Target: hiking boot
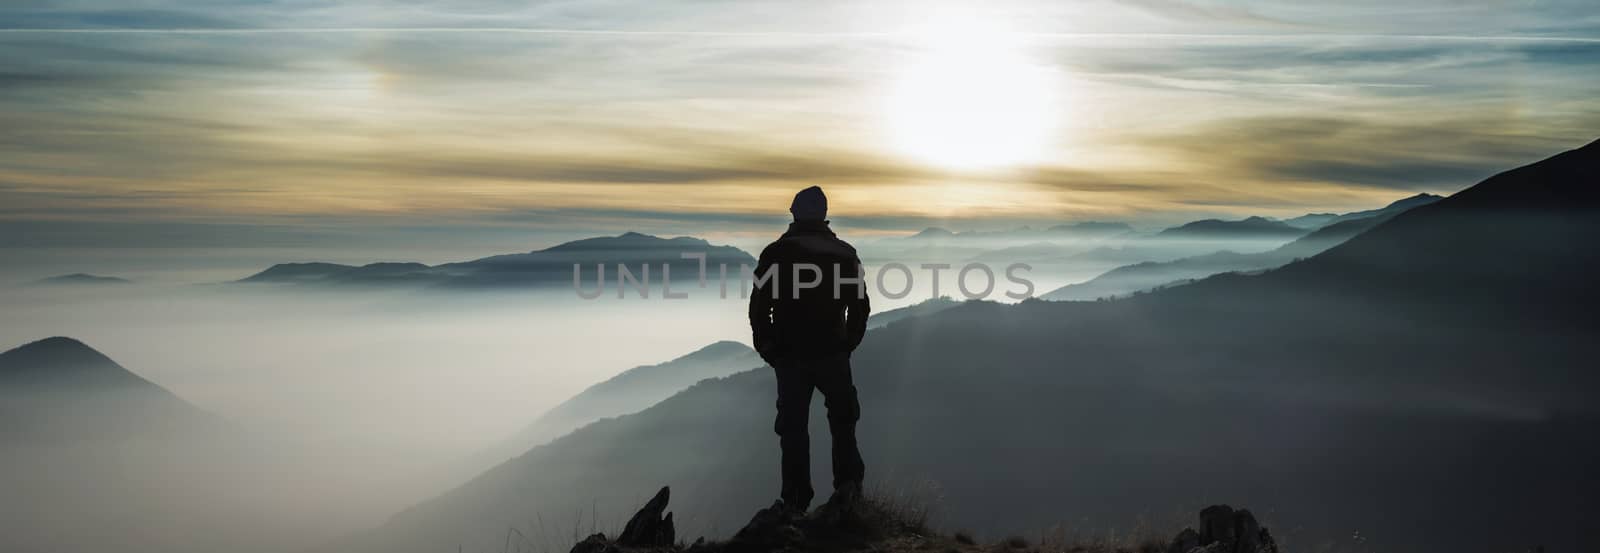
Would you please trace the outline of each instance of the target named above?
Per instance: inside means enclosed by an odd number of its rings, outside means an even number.
[[[840,509],[847,510],[860,502],[862,498],[862,486],[860,482],[846,482],[837,487],[828,501],[827,505],[835,509]]]
[[[780,499],[773,504],[772,509],[779,513],[786,519],[794,519],[803,518],[808,510],[808,506],[800,504],[798,501],[787,501]]]

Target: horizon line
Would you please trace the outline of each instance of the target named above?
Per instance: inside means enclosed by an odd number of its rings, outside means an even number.
[[[893,38],[923,36],[913,31],[751,31],[655,30],[550,28],[536,27],[278,27],[256,28],[0,28],[0,34],[241,34],[296,34],[431,33],[474,33],[641,37],[780,38]],[[1055,32],[1017,31],[1007,35],[1047,39],[1142,38],[1223,40],[1266,39],[1297,41],[1326,39],[1343,40],[1401,40],[1455,42],[1521,42],[1600,43],[1600,37],[1517,35],[1382,34],[1344,33],[1196,33],[1124,32]]]

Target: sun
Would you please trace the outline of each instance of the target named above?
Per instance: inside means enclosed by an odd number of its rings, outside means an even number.
[[[888,93],[886,110],[889,140],[896,152],[922,162],[951,169],[992,169],[1016,166],[1041,160],[1050,150],[1061,92],[1052,71],[1029,60],[1024,49],[1003,32],[970,23],[950,22],[930,26],[917,34],[920,52],[897,71]]]

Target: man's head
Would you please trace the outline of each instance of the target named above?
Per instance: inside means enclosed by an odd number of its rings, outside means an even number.
[[[811,186],[797,193],[794,198],[790,208],[791,213],[795,221],[822,221],[826,219],[827,213],[827,199],[820,187],[816,186]]]

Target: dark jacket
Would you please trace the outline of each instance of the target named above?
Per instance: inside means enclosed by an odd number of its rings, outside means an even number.
[[[814,359],[853,351],[863,339],[870,310],[861,264],[854,248],[834,235],[825,221],[792,223],[785,234],[762,251],[755,272],[756,285],[751,292],[749,314],[755,348],[769,364],[786,359]],[[814,287],[800,288],[796,283],[818,282]],[[796,266],[802,266],[796,280]],[[862,282],[846,282],[858,278]]]

